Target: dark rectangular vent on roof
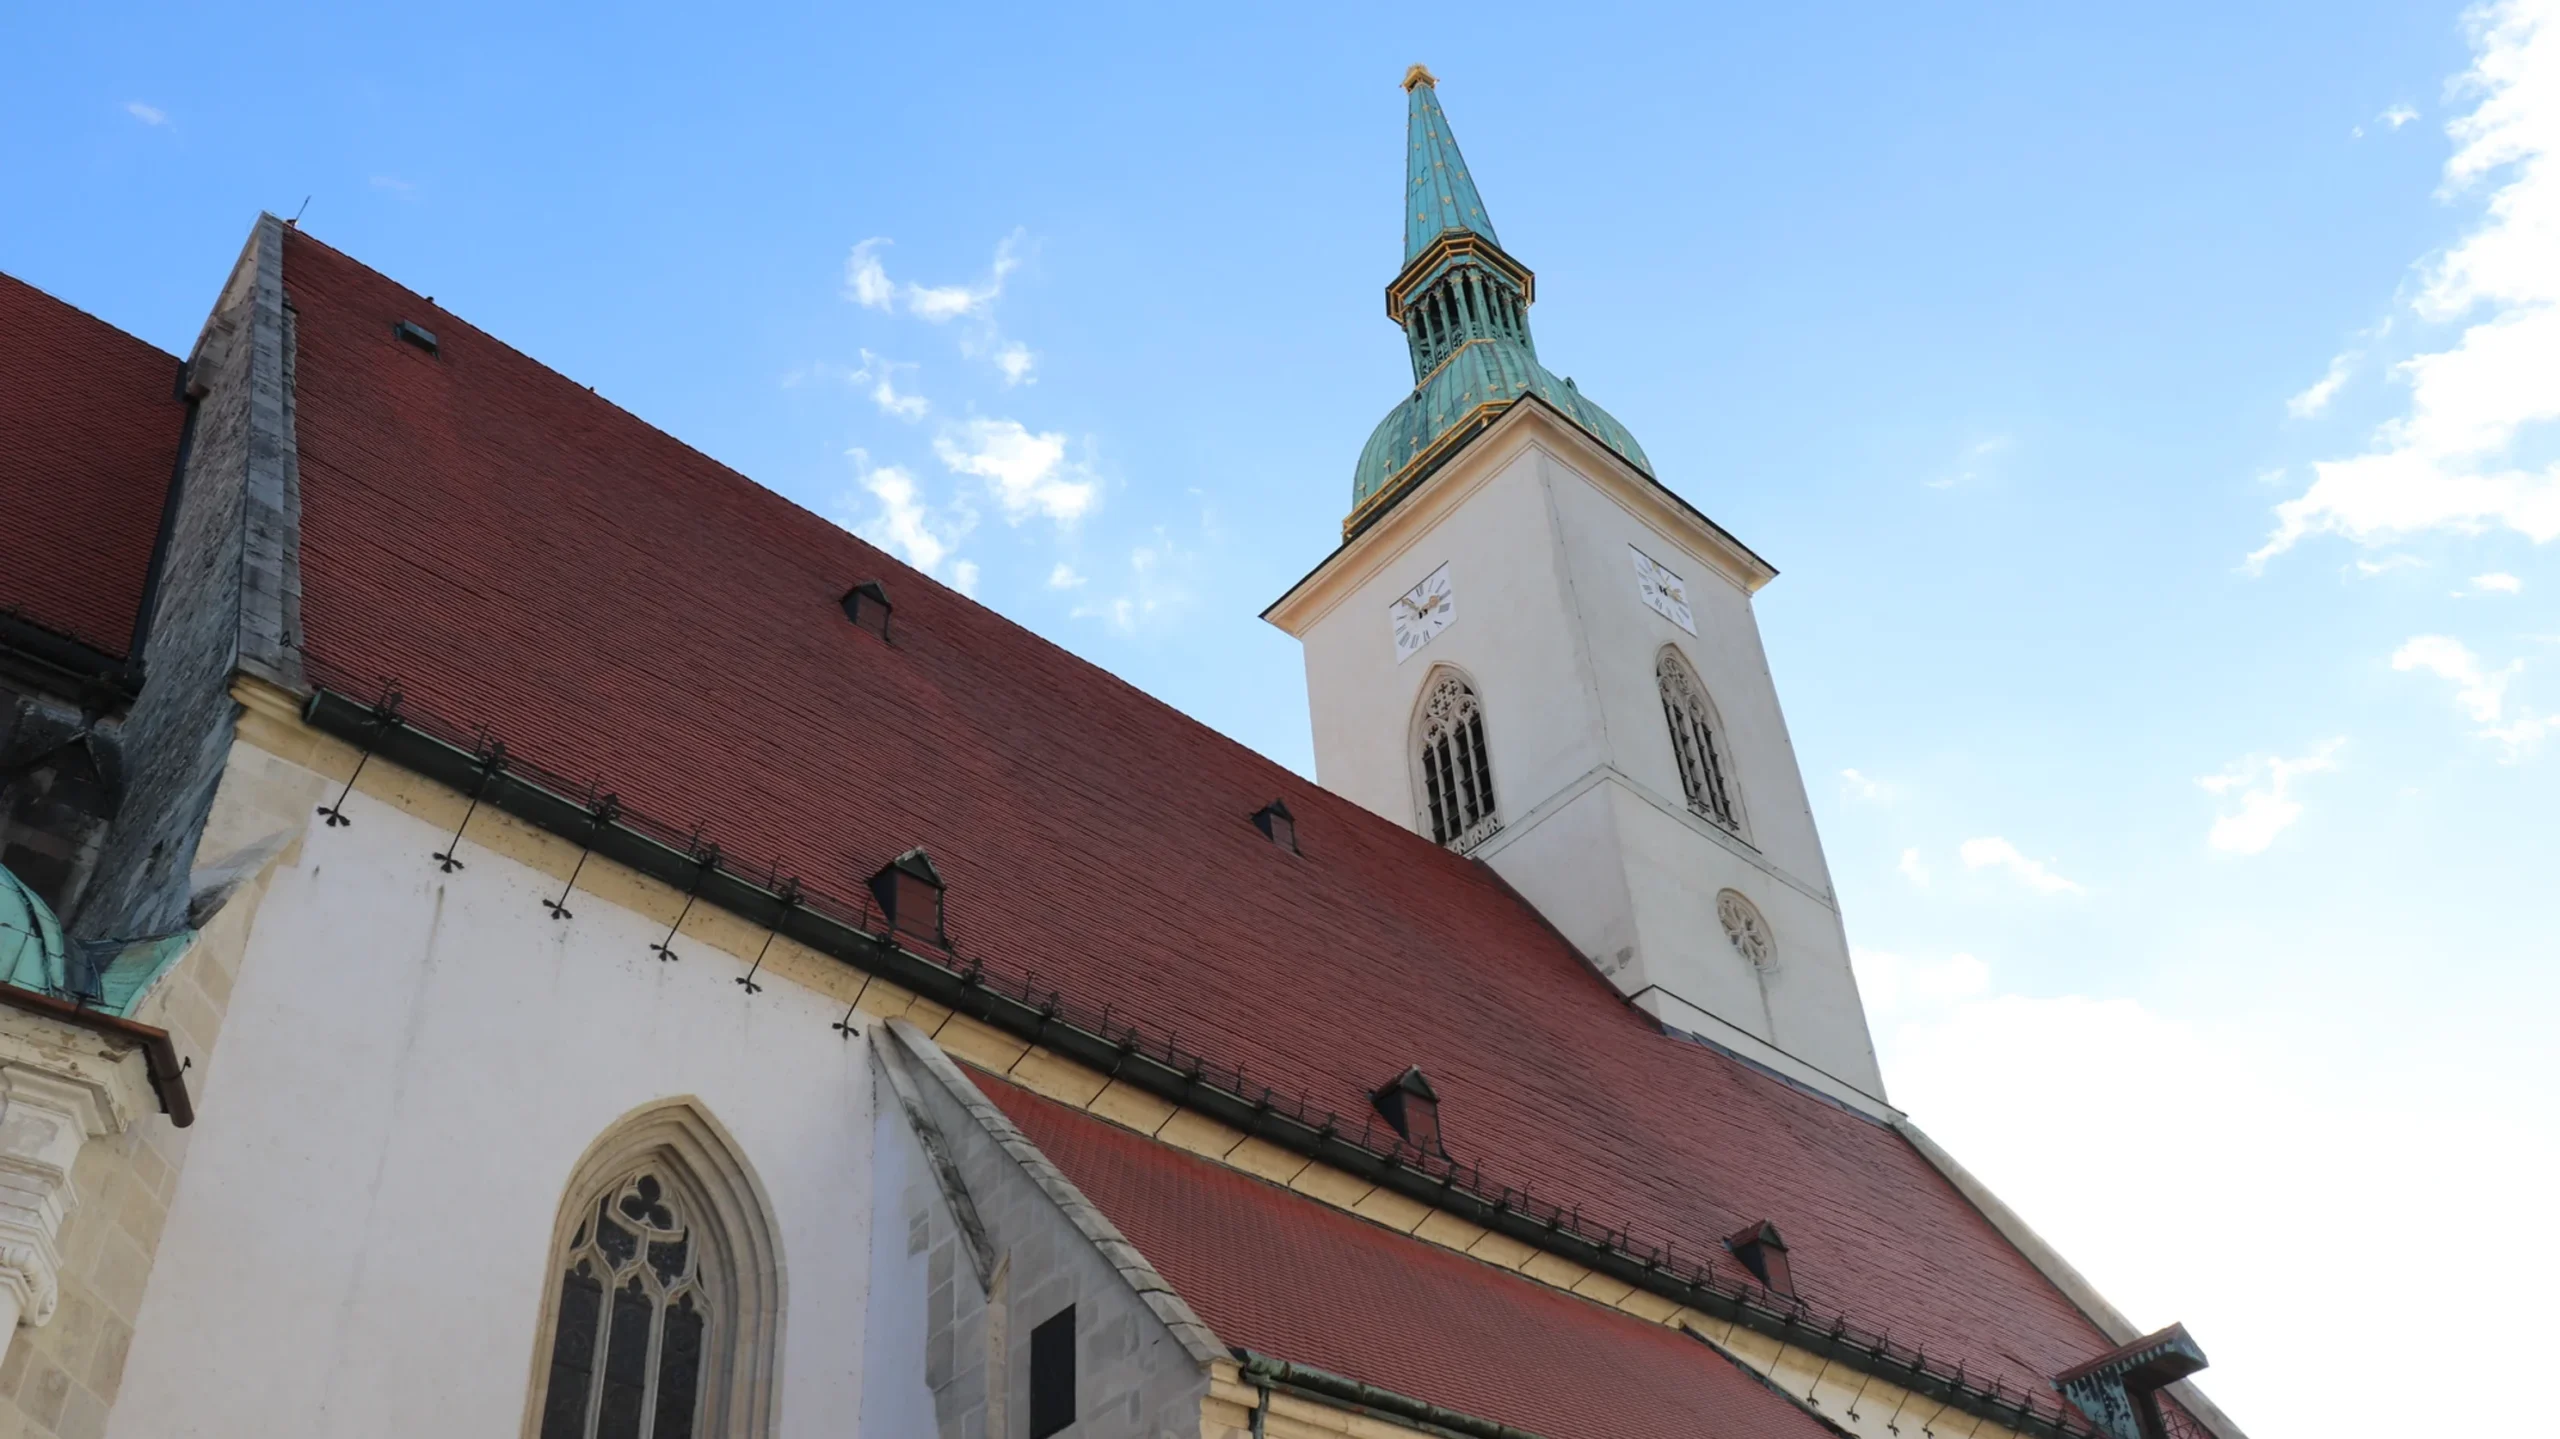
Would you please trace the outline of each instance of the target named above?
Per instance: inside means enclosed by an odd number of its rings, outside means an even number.
[[[866,580],[855,585],[841,597],[840,604],[847,618],[858,627],[868,630],[886,641],[889,637],[889,626],[892,607],[886,596],[884,586],[876,580]]]
[[[1435,1090],[1418,1066],[1411,1066],[1393,1081],[1372,1094],[1373,1105],[1400,1136],[1424,1153],[1446,1154],[1437,1112],[1438,1099]]]
[[[405,320],[394,323],[393,332],[398,339],[432,355],[440,354],[439,341],[433,333],[414,323]]]
[[[1284,801],[1276,799],[1252,815],[1252,823],[1273,843],[1294,853],[1298,852],[1294,819]]]
[[[1727,1239],[1725,1244],[1741,1263],[1767,1288],[1775,1293],[1792,1296],[1794,1291],[1787,1247],[1773,1224],[1763,1220],[1747,1226]]]
[[[886,920],[889,931],[921,940],[947,948],[943,912],[944,884],[926,851],[919,847],[900,855],[872,876],[868,885]]]

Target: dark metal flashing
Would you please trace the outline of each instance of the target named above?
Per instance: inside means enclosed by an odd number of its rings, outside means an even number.
[[[1487,1180],[1480,1167],[1416,1148],[1370,1118],[1346,1116],[1246,1079],[1242,1070],[1214,1062],[1046,987],[1027,971],[1005,971],[964,953],[920,954],[899,944],[876,904],[776,885],[773,876],[731,871],[684,830],[629,811],[600,825],[573,785],[519,761],[493,775],[473,745],[423,730],[417,718],[322,688],[304,706],[305,721],[374,755],[551,833],[949,1009],[1245,1133],[1664,1298],[1893,1382],[1952,1408],[2042,1439],[2090,1439],[2089,1424],[2055,1399],[2010,1391],[1839,1316],[1816,1315],[1803,1300],[1771,1293],[1568,1208]]]
[[[0,610],[0,669],[22,671],[41,688],[61,687],[63,698],[79,698],[100,690],[109,703],[101,708],[119,708],[140,693],[144,670],[138,658],[118,657],[85,642],[31,621],[15,610]]]
[[[1465,1439],[1541,1439],[1535,1432],[1457,1411],[1327,1371],[1291,1363],[1240,1346],[1233,1351],[1240,1363],[1243,1382],[1260,1389],[1292,1393],[1338,1409],[1386,1418],[1437,1436],[1461,1436]]]
[[[192,366],[184,360],[178,362],[174,385],[185,406],[174,464],[164,495],[163,505],[127,652],[138,665],[146,650],[175,529],[202,396],[192,383]]]
[[[77,1028],[138,1044],[145,1056],[147,1077],[164,1111],[176,1128],[188,1128],[196,1117],[184,1081],[184,1064],[177,1055],[171,1038],[165,1030],[14,985],[0,984],[0,1003]]]

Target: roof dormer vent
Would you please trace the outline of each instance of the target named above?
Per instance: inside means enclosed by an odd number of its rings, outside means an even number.
[[[1410,1066],[1391,1083],[1373,1093],[1371,1098],[1378,1111],[1403,1139],[1426,1154],[1445,1154],[1437,1108],[1439,1098],[1421,1069]]]
[[[922,940],[937,946],[948,947],[943,915],[944,883],[926,851],[920,847],[904,852],[870,878],[869,887],[892,933]]]
[[[1764,1219],[1751,1224],[1726,1239],[1726,1245],[1739,1261],[1767,1288],[1774,1293],[1793,1296],[1794,1291],[1787,1247],[1774,1225]]]
[[[434,333],[412,322],[404,320],[395,322],[392,329],[396,338],[431,355],[440,355],[439,341]]]
[[[1275,799],[1251,816],[1252,823],[1273,843],[1293,853],[1299,852],[1295,834],[1294,818],[1283,800]]]
[[[867,580],[856,584],[841,597],[840,604],[847,618],[858,627],[872,632],[884,641],[888,640],[892,606],[881,583],[875,580]]]

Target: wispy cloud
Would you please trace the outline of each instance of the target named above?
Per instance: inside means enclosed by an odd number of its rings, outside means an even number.
[[[2208,845],[2219,852],[2248,855],[2264,852],[2277,836],[2300,818],[2304,807],[2293,794],[2293,783],[2303,775],[2334,770],[2345,739],[2331,738],[2295,759],[2260,754],[2245,757],[2216,775],[2199,778],[2198,785],[2214,796],[2236,795],[2237,807],[2218,816],[2207,834]]]
[[[2394,131],[2419,118],[2419,112],[2406,104],[2395,104],[2379,114],[2376,119],[2388,129]]]
[[[892,242],[883,236],[867,239],[854,246],[847,257],[842,294],[850,302],[886,313],[904,313],[937,326],[965,320],[959,345],[964,354],[992,362],[1007,388],[1032,382],[1039,358],[1025,343],[1005,337],[995,325],[994,312],[1010,277],[1021,265],[1030,240],[1018,229],[998,243],[986,274],[975,282],[935,285],[892,279],[882,256]]]
[[[2472,591],[2486,593],[2516,594],[2522,591],[2523,582],[2518,576],[2503,572],[2491,572],[2472,577],[2470,584]]]
[[[872,466],[864,450],[851,451],[860,489],[874,501],[870,513],[849,523],[856,534],[876,545],[893,550],[911,566],[934,575],[975,524],[975,514],[964,507],[934,507],[927,502],[911,472],[896,465]],[[968,584],[959,586],[966,592],[976,584],[977,566],[964,561]]]
[[[2286,409],[2294,418],[2309,418],[2323,412],[2339,390],[2351,376],[2360,354],[2351,351],[2341,353],[2333,357],[2323,378],[2286,400]]]
[[[147,126],[159,127],[167,124],[169,117],[162,108],[137,100],[128,102],[124,107],[126,113]]]
[[[2413,555],[2398,553],[2376,559],[2357,557],[2346,569],[2359,578],[2373,578],[2396,570],[2424,568],[2425,561]]]
[[[1966,447],[1951,470],[1924,483],[1930,488],[1946,489],[1976,481],[1985,472],[1989,459],[2013,447],[2013,439],[2008,434],[1988,436]]]
[[[1901,854],[1897,868],[1899,872],[1916,887],[1926,887],[1930,884],[1931,873],[1924,861],[1920,850],[1916,848],[1905,848]]]
[[[1148,542],[1133,547],[1111,593],[1094,595],[1077,603],[1071,617],[1101,620],[1122,633],[1134,633],[1152,623],[1159,623],[1186,610],[1193,596],[1189,584],[1195,556],[1160,526]],[[1086,582],[1080,575],[1075,582],[1080,587]]]
[[[2560,417],[2560,328],[2560,102],[2560,9],[2545,0],[2502,0],[2470,12],[2474,63],[2455,85],[2477,104],[2447,127],[2458,146],[2445,168],[2445,192],[2454,195],[2501,175],[2478,224],[2428,267],[2411,308],[2424,320],[2474,319],[2447,348],[2416,355],[2393,368],[2410,392],[2406,412],[2383,425],[2364,454],[2313,464],[2314,480],[2303,494],[2276,507],[2275,529],[2248,561],[2253,570],[2313,534],[2336,534],[2368,546],[2429,529],[2475,533],[2504,526],[2540,542],[2560,537],[2560,460],[2531,468],[2519,435]]]
[[[995,352],[994,361],[1007,387],[1035,382],[1034,371],[1038,358],[1022,343],[1009,341],[1001,345]]]
[[[1841,778],[1844,791],[1856,798],[1874,802],[1889,802],[1894,792],[1890,785],[1870,778],[1853,768],[1841,770]]]
[[[406,196],[414,194],[418,188],[415,183],[398,177],[382,174],[369,177],[369,183],[372,188],[399,195]]]
[[[1959,855],[1968,870],[2001,868],[2034,891],[2050,894],[2084,894],[2084,886],[2056,873],[2044,863],[2027,857],[2005,838],[1993,836],[1967,840],[1959,848]]]
[[[1064,525],[1072,524],[1096,507],[1100,487],[1082,467],[1066,461],[1066,437],[1059,433],[1034,433],[1015,420],[976,418],[947,427],[934,441],[935,452],[949,470],[982,478],[1010,524],[1038,515]]]
[[[1053,589],[1064,590],[1082,587],[1088,583],[1087,578],[1066,561],[1059,561],[1054,565],[1046,583]]]
[[[2408,640],[2392,655],[2391,664],[2397,672],[2423,670],[2436,674],[2455,686],[2455,703],[2473,719],[2484,723],[2498,720],[2503,713],[2506,688],[2523,667],[2523,660],[2512,661],[2501,670],[2486,670],[2478,656],[2459,640],[2445,635],[2421,635]]]

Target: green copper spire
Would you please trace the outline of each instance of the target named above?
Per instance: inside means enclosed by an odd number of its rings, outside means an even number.
[[[1436,80],[1418,64],[1406,73],[1409,122],[1405,265],[1386,290],[1388,316],[1406,331],[1416,388],[1374,431],[1355,470],[1353,511],[1345,523],[1346,538],[1376,520],[1518,401],[1532,395],[1650,477],[1650,463],[1625,427],[1539,363],[1526,316],[1536,292],[1534,273],[1502,249],[1436,97]]]
[[[1446,230],[1470,231],[1499,242],[1436,95],[1436,80],[1423,65],[1410,67],[1403,85],[1408,93],[1408,195],[1405,260],[1410,263]]]

